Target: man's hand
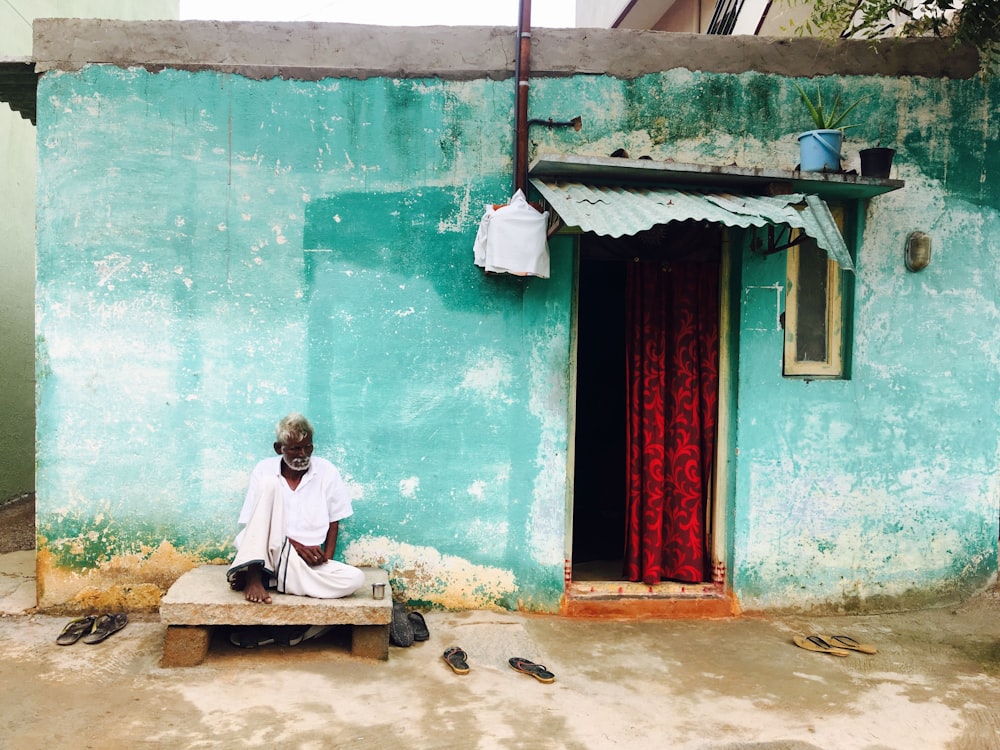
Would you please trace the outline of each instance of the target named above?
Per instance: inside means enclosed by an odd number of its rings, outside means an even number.
[[[289,537],[288,540],[296,551],[302,560],[311,566],[317,566],[327,561],[322,547],[305,545]]]

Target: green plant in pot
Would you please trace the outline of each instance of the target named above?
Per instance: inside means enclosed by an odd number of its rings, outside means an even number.
[[[841,95],[837,96],[829,108],[825,107],[821,91],[817,87],[815,100],[811,99],[802,87],[793,82],[800,95],[801,99],[806,106],[815,129],[804,132],[798,136],[800,147],[800,171],[841,171],[841,149],[845,130],[857,126],[853,124],[844,125],[843,120],[866,98],[862,96],[845,108],[841,109]]]

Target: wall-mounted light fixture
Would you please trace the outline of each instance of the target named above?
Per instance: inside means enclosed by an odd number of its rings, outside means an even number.
[[[906,242],[904,257],[905,265],[908,271],[915,272],[921,271],[929,265],[931,258],[931,248],[932,244],[930,236],[924,232],[914,231],[908,235]]]

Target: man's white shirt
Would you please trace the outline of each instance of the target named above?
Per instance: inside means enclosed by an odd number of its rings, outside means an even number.
[[[278,476],[284,500],[285,522],[285,535],[303,544],[313,546],[322,544],[325,540],[330,523],[349,517],[353,512],[349,492],[337,468],[328,460],[318,457],[312,457],[309,469],[303,476],[296,490],[291,490],[280,474],[282,456],[274,456],[260,461],[252,471],[247,494],[239,518],[241,526],[246,524],[249,520],[258,495],[258,487],[263,477]],[[243,535],[242,529],[234,541],[238,549]]]

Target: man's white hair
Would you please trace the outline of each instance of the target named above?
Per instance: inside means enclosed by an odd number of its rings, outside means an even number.
[[[302,414],[296,413],[291,413],[280,420],[276,427],[276,439],[279,444],[286,445],[290,443],[312,438],[314,433],[314,429],[310,422]]]

